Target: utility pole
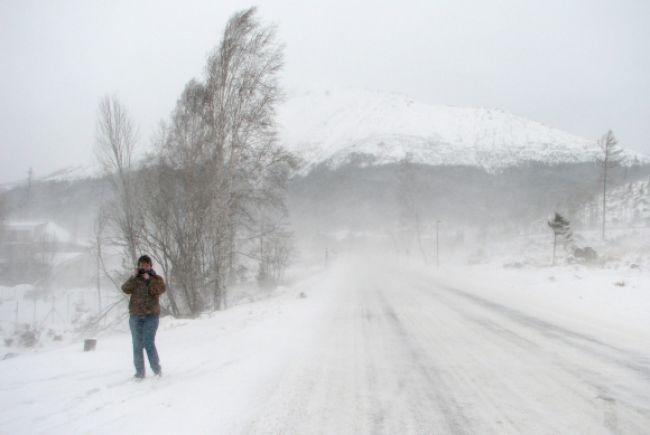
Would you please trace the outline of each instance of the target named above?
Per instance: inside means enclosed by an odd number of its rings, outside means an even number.
[[[439,228],[440,220],[436,220],[436,269],[439,270]]]
[[[329,250],[327,246],[326,245],[325,252],[325,268],[327,268],[329,264]]]
[[[100,242],[98,237],[96,265],[97,270],[96,286],[97,290],[98,302],[98,316],[101,316],[102,309],[101,286],[101,247]]]
[[[602,211],[603,209],[601,240],[605,241],[606,219],[606,211],[607,177],[607,163],[608,165],[607,157],[607,153],[603,165],[604,169],[603,170],[604,174],[603,175],[603,198]]]

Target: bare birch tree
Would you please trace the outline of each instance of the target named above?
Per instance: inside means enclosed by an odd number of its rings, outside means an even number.
[[[245,198],[251,189],[248,177],[256,173],[246,170],[246,165],[270,154],[257,151],[272,149],[276,140],[275,107],[281,98],[277,76],[283,64],[283,47],[276,42],[276,28],[272,26],[262,26],[256,17],[256,7],[234,14],[228,22],[220,45],[208,59],[206,87],[208,91],[210,125],[213,136],[213,160],[218,170],[215,204],[219,211],[212,216],[219,216],[220,235],[225,236],[225,240],[219,240],[220,255],[212,258],[216,261],[212,266],[221,272],[220,285],[234,275],[237,231],[246,216]]]
[[[99,103],[97,118],[96,154],[105,171],[110,174],[116,193],[116,199],[113,208],[112,221],[118,232],[118,239],[128,254],[131,264],[134,264],[137,258],[137,251],[139,227],[138,223],[135,197],[134,170],[134,150],[137,139],[137,130],[126,109],[116,96],[104,96]]]
[[[234,271],[242,269],[239,261],[260,238],[270,236],[259,232],[260,210],[264,210],[264,217],[270,217],[276,240],[289,235],[279,224],[286,215],[286,187],[290,171],[295,165],[295,158],[276,143],[275,107],[280,98],[277,75],[282,65],[282,46],[275,42],[275,27],[262,25],[257,19],[255,7],[235,14],[227,23],[221,43],[208,58],[205,83],[193,78],[185,87],[167,124],[162,124],[154,143],[156,152],[135,175],[125,177],[124,186],[136,183],[143,188],[131,192],[128,202],[138,206],[130,221],[135,224],[132,238],[149,252],[160,266],[167,279],[168,309],[173,313],[195,315],[206,309],[222,309],[228,306],[227,287],[239,275]],[[122,154],[113,151],[109,156],[112,167],[130,167],[130,160],[121,158]],[[277,242],[274,270],[279,270],[283,261],[282,243]]]
[[[5,237],[5,222],[7,214],[8,209],[6,200],[4,195],[0,191],[0,246],[1,248]]]
[[[409,152],[399,163],[399,172],[396,189],[397,201],[399,208],[399,223],[407,254],[410,255],[412,238],[416,239],[420,253],[424,262],[427,263],[428,261],[422,238],[423,228],[422,220],[420,186],[418,181],[416,168],[412,161],[412,156]]]

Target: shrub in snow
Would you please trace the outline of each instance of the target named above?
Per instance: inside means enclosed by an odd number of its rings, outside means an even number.
[[[598,255],[594,249],[588,246],[583,248],[576,247],[574,250],[574,255],[575,259],[579,262],[586,263],[595,263],[598,259]]]
[[[33,347],[37,344],[38,340],[38,331],[32,328],[28,325],[24,325],[23,329],[16,332],[18,340],[18,344],[24,347]]]
[[[98,316],[90,313],[84,313],[84,315],[78,318],[74,319],[73,324],[75,332],[84,332],[91,331],[95,330],[98,326],[99,320]]]
[[[467,258],[467,264],[473,265],[483,263],[486,261],[486,256],[483,250],[479,248],[479,250],[472,254]]]
[[[520,269],[524,267],[524,264],[520,262],[510,262],[512,263],[507,263],[502,266],[507,269],[507,268]]]
[[[565,249],[569,254],[566,261],[570,263],[593,264],[598,263],[599,257],[595,249],[589,246],[582,248],[578,246],[571,227],[570,222],[558,213],[555,213],[553,219],[548,221],[548,226],[554,231],[553,254],[553,265],[555,265],[555,254],[558,237],[561,240]]]
[[[53,341],[62,341],[63,339],[63,335],[60,333],[50,328],[47,332],[47,337],[51,339]]]
[[[573,235],[569,221],[560,214],[556,212],[553,218],[547,222],[548,226],[552,229],[554,234],[553,243],[553,251],[552,264],[555,265],[556,259],[556,253],[557,239],[559,238],[562,240],[564,248],[567,250],[574,247]]]

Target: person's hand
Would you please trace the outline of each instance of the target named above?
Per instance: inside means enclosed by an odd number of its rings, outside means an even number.
[[[132,270],[131,277],[136,277],[138,274],[138,268],[135,268]]]
[[[149,280],[150,276],[149,274],[145,272],[143,275],[143,277],[145,280]]]

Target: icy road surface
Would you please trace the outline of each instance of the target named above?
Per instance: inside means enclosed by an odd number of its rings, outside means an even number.
[[[209,318],[190,321],[164,320],[157,340],[166,377],[137,383],[130,381],[130,337],[124,333],[101,339],[96,353],[80,353],[79,345],[27,354],[0,362],[0,434],[114,434],[121,433],[156,434],[287,433],[366,434],[650,434],[650,346],[620,346],[610,335],[590,334],[588,325],[579,331],[489,298],[475,290],[437,282],[435,274],[391,264],[356,261],[339,265],[294,287],[280,297],[230,309]]]

